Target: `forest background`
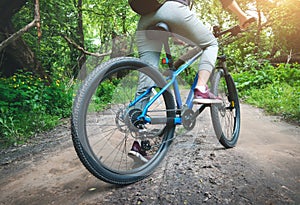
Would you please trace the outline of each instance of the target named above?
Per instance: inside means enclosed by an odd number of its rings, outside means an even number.
[[[84,68],[91,69],[100,63],[114,57],[128,55],[137,56],[134,38],[136,26],[139,16],[132,11],[128,5],[127,1],[71,0],[61,1],[51,0],[47,1],[31,0],[1,0],[0,5],[0,148],[22,144],[32,137],[37,133],[51,129],[70,117],[74,92],[78,86]],[[231,43],[224,43],[224,51],[229,57],[228,65],[237,84],[241,101],[260,107],[272,114],[280,115],[286,120],[299,124],[300,120],[300,35],[300,0],[237,0],[241,7],[248,13],[257,17],[257,23],[235,41]],[[203,21],[208,28],[218,25],[224,29],[236,24],[238,20],[228,12],[223,10],[218,0],[194,0],[192,8]],[[195,72],[195,68],[189,75],[184,77],[188,81]]]

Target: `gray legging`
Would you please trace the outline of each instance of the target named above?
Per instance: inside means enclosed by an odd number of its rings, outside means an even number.
[[[141,17],[138,24],[137,32],[136,36],[139,53],[141,59],[147,62],[155,67],[158,67],[161,49],[162,49],[162,44],[160,41],[148,39],[144,31],[150,26],[152,26],[159,22],[163,22],[167,23],[172,33],[181,36],[197,45],[203,49],[203,54],[201,58],[199,66],[199,70],[207,70],[211,72],[213,69],[216,61],[218,50],[218,44],[216,39],[213,35],[203,24],[189,8],[189,7],[178,2],[174,1],[167,1],[157,12],[146,15]],[[145,76],[141,76],[137,95],[152,84]]]
[[[213,35],[211,31],[209,31],[189,8],[189,7],[175,1],[167,1],[157,12],[146,15],[141,17],[138,26],[136,35],[140,58],[153,65],[157,68],[159,61],[159,57],[162,46],[159,41],[151,40],[148,39],[143,31],[159,22],[163,22],[167,23],[172,33],[174,33],[185,38],[194,43],[204,50],[202,57],[200,61],[199,70],[207,70],[211,72],[213,69],[216,61],[218,49],[218,44],[216,39]]]

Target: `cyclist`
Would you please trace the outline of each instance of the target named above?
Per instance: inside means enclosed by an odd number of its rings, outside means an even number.
[[[144,31],[149,27],[154,25],[159,22],[165,22],[169,27],[172,33],[183,37],[193,42],[203,50],[203,53],[200,61],[198,74],[199,74],[198,82],[194,91],[194,103],[205,104],[220,103],[220,98],[211,93],[208,88],[207,85],[210,75],[213,69],[217,58],[218,48],[217,40],[209,29],[208,30],[190,9],[190,0],[168,0],[154,12],[144,15],[142,15],[138,23],[137,30],[137,42],[139,53],[141,59],[157,68],[159,63],[160,54],[162,47],[162,43],[159,41],[148,39]],[[235,0],[220,0],[224,9],[228,9],[238,17],[240,28],[244,30],[253,19],[253,17],[249,16],[243,11],[241,9]],[[129,154],[132,158],[137,158],[147,163],[146,153],[142,149],[138,142],[135,141]],[[150,82],[145,78],[141,77],[138,90],[142,90],[148,87]]]
[[[148,39],[144,31],[149,27],[154,25],[159,22],[163,22],[167,23],[171,31],[171,32],[188,39],[204,50],[199,66],[199,76],[198,83],[195,90],[195,102],[200,103],[219,103],[218,98],[211,93],[209,91],[206,85],[216,61],[218,50],[218,44],[216,39],[210,30],[209,31],[189,8],[190,0],[167,0],[157,11],[146,15],[142,15],[138,23],[137,30],[137,41],[140,58],[145,61],[156,67],[158,67],[160,52],[162,48],[162,43],[159,41]],[[228,9],[238,16],[240,25],[242,29],[246,28],[251,17],[245,14],[234,0],[220,0],[224,8]],[[147,87],[147,80],[141,80],[140,87]]]

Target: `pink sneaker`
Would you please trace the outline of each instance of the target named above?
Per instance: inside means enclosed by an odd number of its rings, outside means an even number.
[[[138,162],[147,163],[149,160],[146,152],[142,150],[140,144],[136,141],[134,141],[134,142],[131,149],[128,154],[128,156],[132,158],[135,162]]]
[[[205,92],[201,92],[199,89],[195,88],[194,93],[194,98],[193,103],[196,104],[210,104],[214,103],[215,104],[222,103],[222,98],[219,97],[214,95],[215,94],[211,93],[207,87],[206,85],[206,90]]]

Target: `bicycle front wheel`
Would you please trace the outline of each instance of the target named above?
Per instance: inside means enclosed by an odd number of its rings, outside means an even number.
[[[217,70],[214,74],[212,81],[212,92],[216,95],[222,97],[222,104],[212,104],[211,109],[211,113],[212,121],[215,133],[220,143],[226,148],[231,148],[235,146],[237,142],[239,136],[240,130],[240,122],[241,120],[240,107],[237,90],[231,75],[225,76],[223,70]]]
[[[136,58],[123,57],[110,60],[96,68],[87,78],[79,90],[74,103],[71,124],[73,144],[78,155],[84,166],[95,176],[100,179],[110,183],[122,185],[133,183],[147,177],[159,164],[165,155],[172,140],[174,132],[174,124],[167,123],[167,119],[171,119],[175,117],[174,106],[174,101],[172,96],[167,90],[150,106],[146,115],[147,119],[152,119],[156,118],[158,122],[151,124],[146,122],[139,118],[143,111],[143,108],[151,98],[165,86],[166,82],[159,72]],[[134,147],[143,150],[142,154],[144,161],[140,160],[129,155],[132,150],[133,144],[137,144],[141,147]],[[147,88],[141,89],[140,83],[142,77],[148,84]],[[146,93],[143,98],[138,98],[138,92],[142,95]]]

